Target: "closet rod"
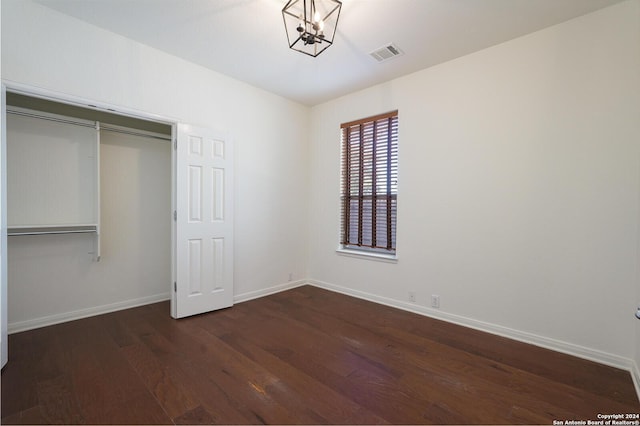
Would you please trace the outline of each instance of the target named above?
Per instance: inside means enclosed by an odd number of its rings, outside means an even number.
[[[157,134],[153,134],[141,132],[137,132],[133,130],[125,130],[120,128],[108,127],[110,126],[105,124],[101,123],[100,128],[101,131],[106,131],[125,134],[136,136],[146,137],[156,139],[170,141],[173,139],[169,136],[166,136]]]
[[[49,225],[33,226],[18,226],[8,227],[7,232],[7,236],[34,235],[59,234],[92,233],[97,233],[98,229],[97,225],[90,224],[92,225],[67,225],[53,226]]]
[[[26,231],[22,232],[8,231],[6,236],[19,236],[34,235],[38,235],[69,234],[92,233],[96,233],[96,230],[70,230],[66,231]]]
[[[75,125],[83,127],[95,128],[95,124],[92,124],[84,122],[79,122],[71,120],[58,118],[31,113],[22,111],[18,111],[7,108],[6,113],[17,115],[40,119],[67,124]]]

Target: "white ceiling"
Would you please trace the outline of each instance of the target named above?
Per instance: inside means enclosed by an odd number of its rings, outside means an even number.
[[[344,0],[334,44],[315,59],[288,48],[281,10],[287,0],[34,0],[45,6],[245,82],[307,105],[312,105],[498,44],[616,3],[622,0]],[[382,64],[369,57],[369,52],[392,42],[406,53]]]

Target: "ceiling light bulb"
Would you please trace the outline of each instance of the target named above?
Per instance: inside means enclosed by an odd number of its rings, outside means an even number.
[[[321,22],[320,19],[320,15],[318,11],[317,10],[314,14],[313,21],[317,23],[320,22]]]

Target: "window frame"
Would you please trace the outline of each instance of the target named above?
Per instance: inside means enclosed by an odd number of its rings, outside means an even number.
[[[397,261],[396,231],[397,227],[397,201],[398,195],[397,186],[398,164],[398,110],[388,112],[340,124],[341,137],[340,182],[340,224],[338,254],[368,258],[385,261]],[[355,240],[351,228],[356,221],[357,243]],[[365,204],[369,204],[370,213],[365,213]],[[353,204],[358,210],[356,214],[352,213]],[[381,211],[382,223],[377,219]],[[382,243],[378,244],[378,239],[382,234]],[[383,131],[382,136],[378,136],[379,129]],[[382,146],[381,155],[376,151]],[[367,239],[365,243],[364,237],[365,233]],[[353,155],[359,156],[354,160]]]

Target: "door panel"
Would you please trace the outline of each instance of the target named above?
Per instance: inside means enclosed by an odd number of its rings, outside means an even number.
[[[176,168],[176,204],[177,208],[176,221],[176,281],[172,316],[179,318],[228,307],[233,304],[233,191],[233,171],[232,144],[228,139],[210,130],[187,125],[178,125]]]

